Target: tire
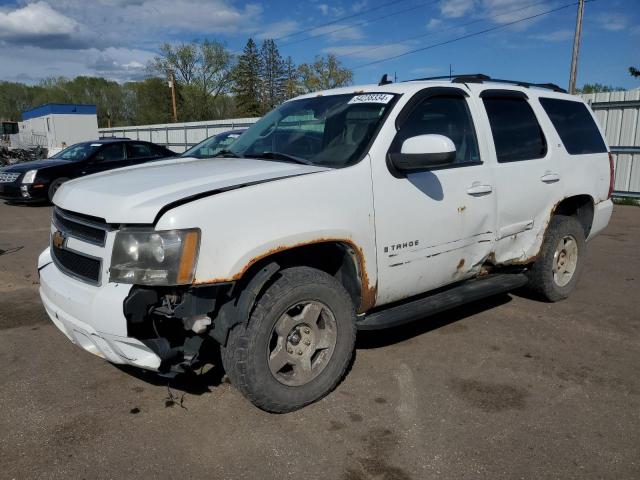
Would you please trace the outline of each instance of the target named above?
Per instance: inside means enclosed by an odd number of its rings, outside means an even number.
[[[278,414],[297,410],[324,397],[336,387],[345,375],[353,355],[356,334],[354,305],[348,293],[335,278],[324,272],[306,267],[294,267],[280,271],[256,303],[247,323],[236,325],[230,332],[226,347],[221,347],[222,363],[233,385],[260,409]],[[290,362],[278,368],[283,359]]]
[[[59,187],[65,182],[70,179],[62,177],[64,178],[59,178],[53,181],[50,185],[48,191],[48,199],[50,203],[54,203],[52,201],[55,194]]]
[[[575,288],[584,263],[584,255],[586,251],[585,233],[582,226],[574,216],[555,215],[551,219],[543,243],[540,256],[527,273],[529,280],[528,288],[548,301],[555,302],[566,299]]]

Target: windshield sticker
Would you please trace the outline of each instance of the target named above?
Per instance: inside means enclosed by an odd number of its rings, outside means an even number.
[[[227,136],[230,138],[237,138],[241,135],[239,134],[231,134]]]
[[[103,144],[98,143],[94,143],[89,145],[92,147],[98,147],[102,145]]]
[[[349,104],[372,103],[388,104],[394,96],[391,94],[364,94],[362,95],[358,95],[353,97],[348,103]]]

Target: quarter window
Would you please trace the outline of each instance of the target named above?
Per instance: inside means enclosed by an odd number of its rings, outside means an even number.
[[[404,141],[409,138],[420,135],[429,134],[437,134],[445,136],[452,140],[456,148],[456,158],[454,164],[468,164],[480,162],[476,136],[471,115],[464,97],[456,95],[440,95],[427,98],[411,112],[397,134],[391,149],[392,152],[399,152]]]
[[[592,116],[585,105],[581,102],[548,98],[540,98],[540,103],[547,114],[558,133],[568,153],[574,155],[582,154],[601,153],[607,152],[606,146]]]
[[[547,151],[546,141],[543,132],[531,107],[525,98],[513,97],[491,97],[482,98],[487,112],[497,155],[498,162],[509,162],[536,159],[544,157]]]

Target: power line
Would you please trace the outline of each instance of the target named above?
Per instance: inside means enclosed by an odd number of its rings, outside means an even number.
[[[465,27],[488,20],[494,20],[497,18],[508,15],[540,5],[548,3],[547,0],[542,0],[522,7],[498,14],[490,16],[486,16],[475,20],[460,24],[453,25],[449,27],[410,37],[391,43],[361,49],[337,56],[341,58],[356,56],[361,53],[376,50],[394,45],[402,45],[406,42],[439,34],[447,31]]]
[[[334,20],[305,29],[275,38],[274,40],[277,41],[287,38],[300,35],[320,28],[338,23],[342,21],[369,13],[393,5],[405,2],[406,0],[396,0],[384,3],[371,8],[362,10],[356,13],[334,19]]]
[[[385,62],[391,60],[437,47],[449,44],[465,39],[508,27],[515,24],[528,20],[546,15],[577,5],[579,2],[573,2],[550,10],[526,17],[500,25],[489,28],[476,32],[445,41],[429,45],[424,47],[381,59],[356,66],[351,69],[353,70]]]
[[[428,2],[424,2],[416,6],[411,7],[388,14],[377,17],[348,25],[329,31],[320,33],[307,37],[282,44],[279,47],[283,47],[299,43],[316,38],[336,33],[341,31],[360,26],[373,23],[385,19],[425,7],[435,3],[440,0],[433,0]],[[314,29],[322,28],[320,27],[315,27]]]

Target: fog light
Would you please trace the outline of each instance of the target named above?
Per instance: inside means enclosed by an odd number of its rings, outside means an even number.
[[[20,188],[22,197],[25,198],[30,198],[30,195],[28,191],[28,186],[26,185],[22,185]]]

